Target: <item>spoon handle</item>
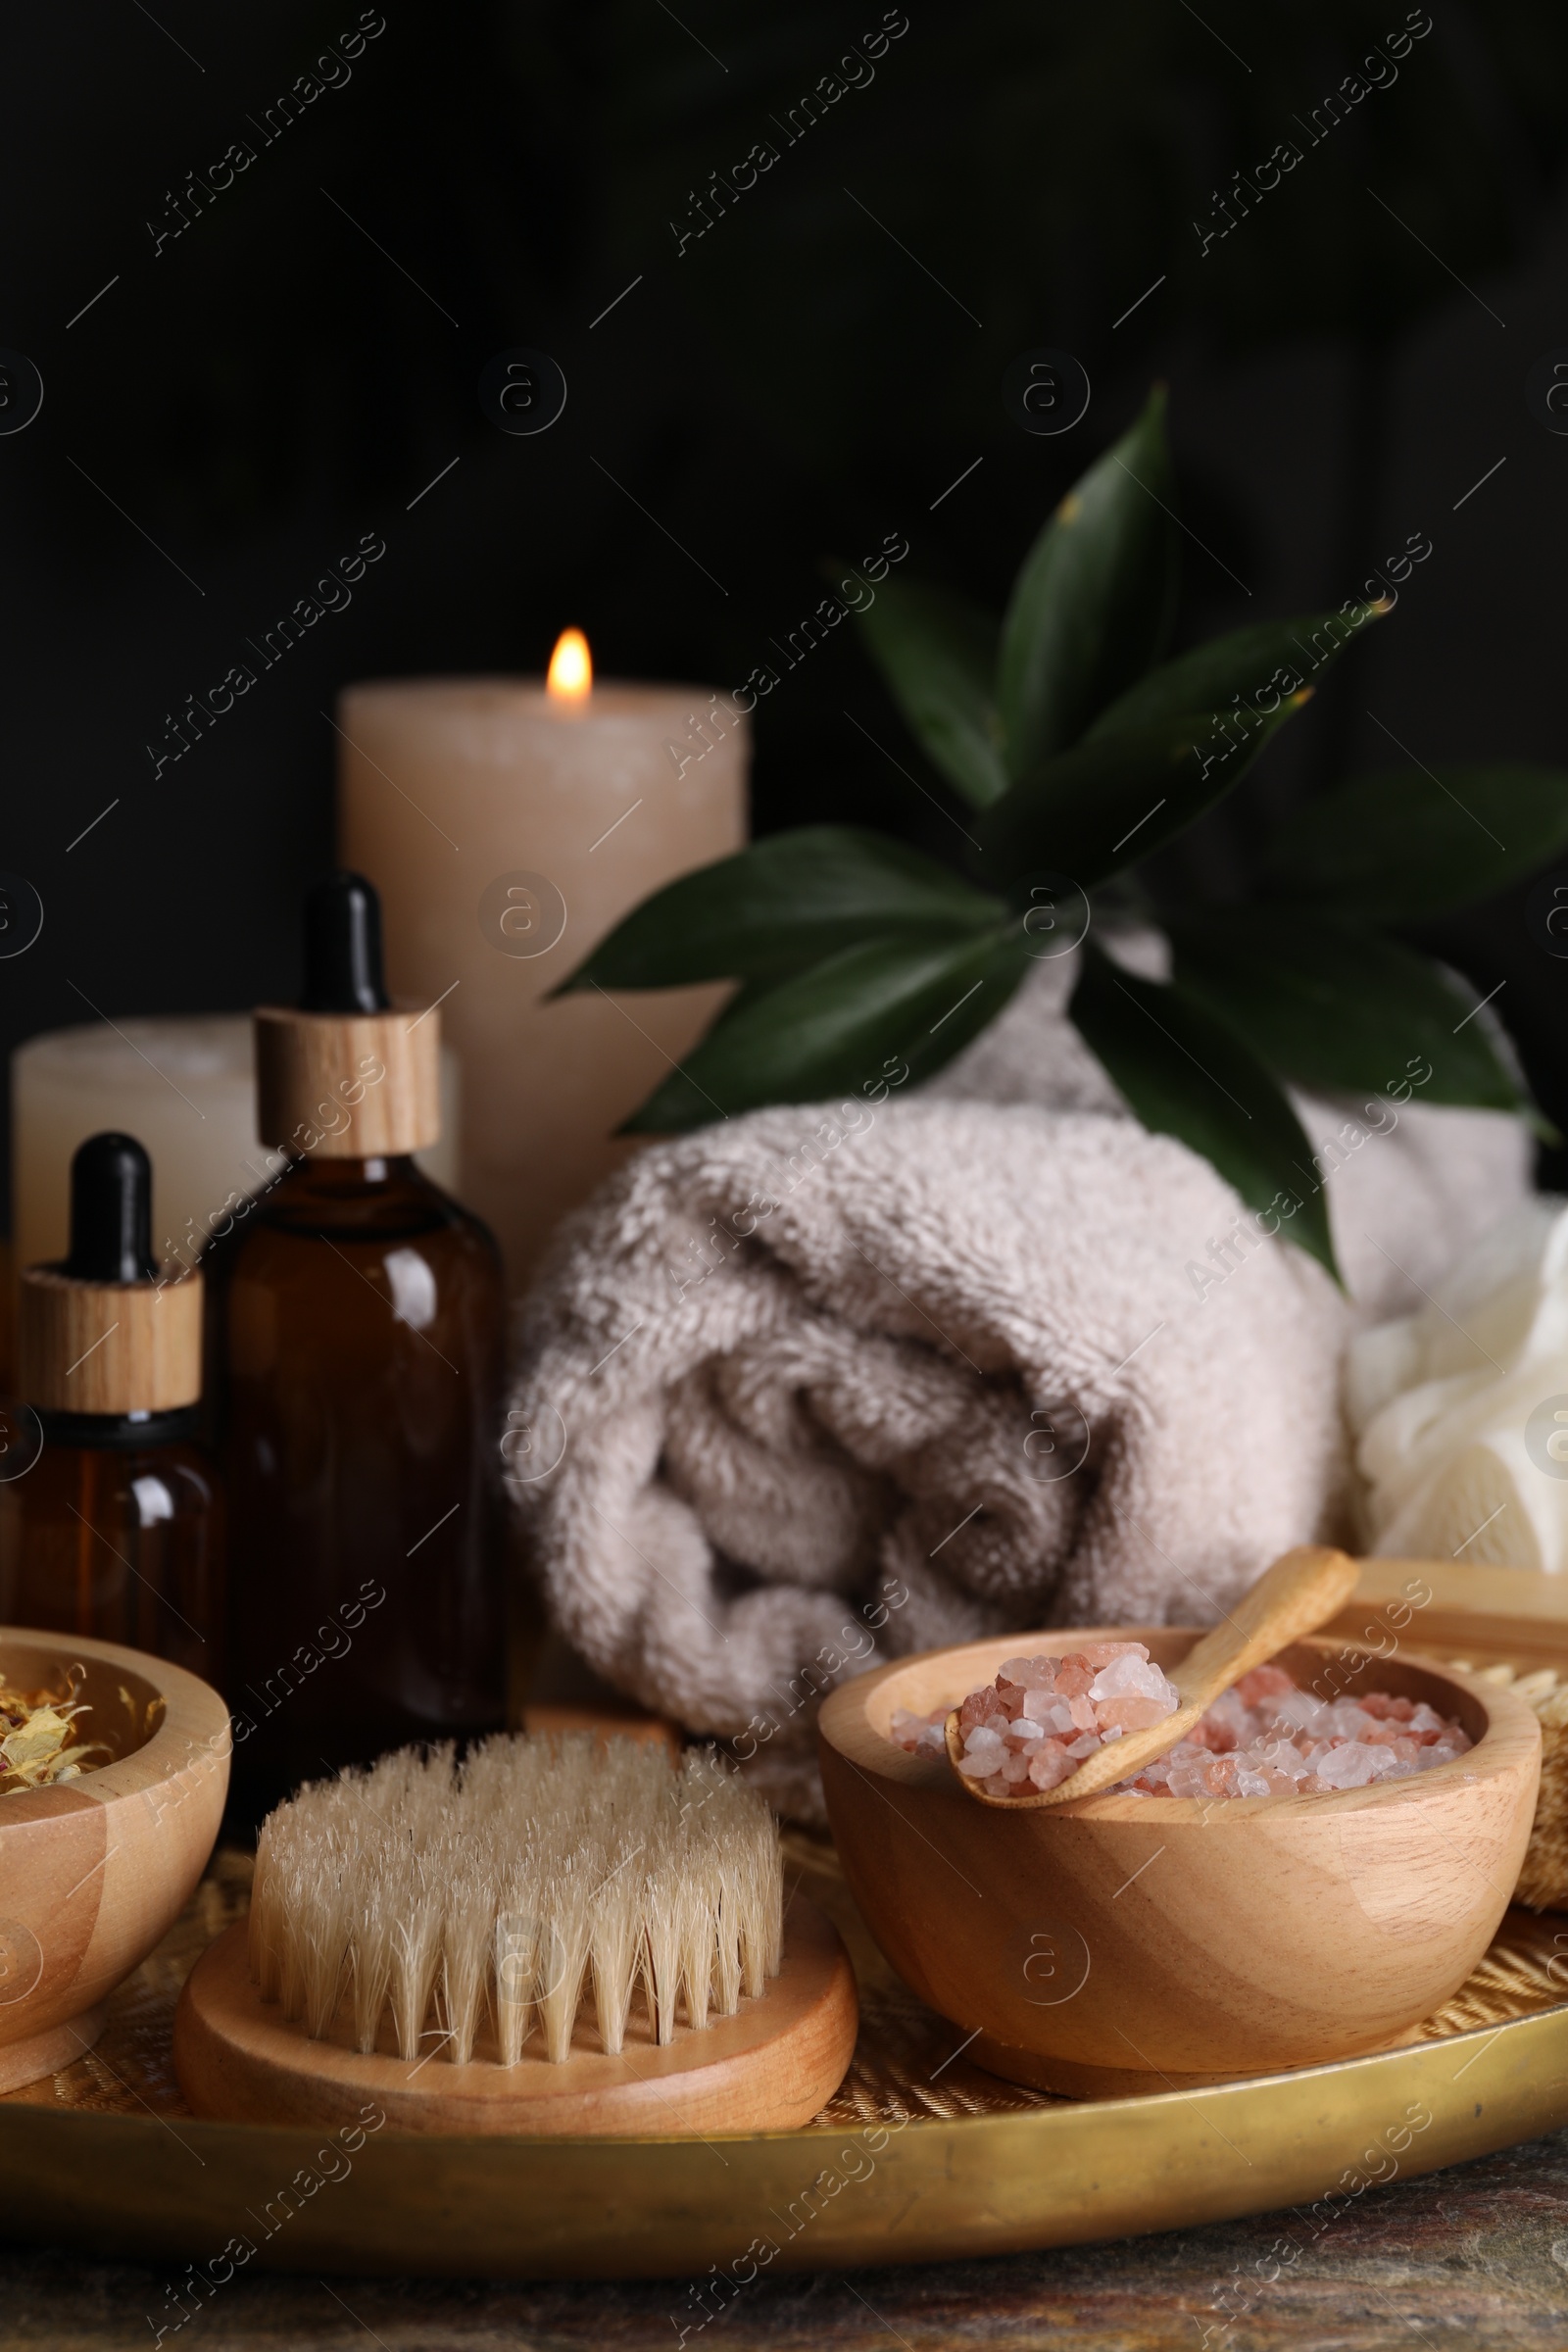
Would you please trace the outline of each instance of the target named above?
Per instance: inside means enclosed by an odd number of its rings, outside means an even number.
[[[1340,1549],[1306,1544],[1283,1554],[1169,1674],[1184,1702],[1209,1701],[1250,1669],[1302,1636],[1319,1630],[1352,1596],[1357,1581],[1357,1564]]]

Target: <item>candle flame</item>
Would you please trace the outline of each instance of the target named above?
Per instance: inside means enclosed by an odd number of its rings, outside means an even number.
[[[562,633],[553,652],[547,675],[547,690],[553,702],[565,707],[580,707],[587,702],[592,686],[592,662],[586,637],[580,629],[571,627]]]

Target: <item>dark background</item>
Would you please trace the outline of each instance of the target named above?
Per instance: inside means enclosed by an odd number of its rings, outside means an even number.
[[[12,13],[0,79],[8,265],[0,341],[37,364],[47,394],[36,422],[0,442],[5,549],[4,868],[29,878],[47,908],[38,945],[0,969],[4,1044],[83,1017],[74,982],[112,1015],[238,1007],[293,990],[297,893],[331,857],[332,693],[349,678],[404,671],[540,668],[566,621],[587,628],[601,672],[738,685],[817,601],[819,557],[908,536],[906,574],[946,578],[997,604],[1050,506],[1165,377],[1187,525],[1181,641],[1249,619],[1339,603],[1414,532],[1434,543],[1398,603],[1182,857],[1194,892],[1237,892],[1271,815],[1302,794],[1397,759],[1371,711],[1424,762],[1560,758],[1568,450],[1526,411],[1527,370],[1568,337],[1568,15],[1557,0],[1432,0],[1432,31],[1228,237],[1200,250],[1216,190],[1262,160],[1406,15],[1401,5],[1157,0],[1073,9],[1033,0],[907,1],[907,31],[793,145],[777,122],[884,18],[881,7],[649,0],[542,7],[384,3],[385,30],[270,145],[256,125],[359,13],[354,3],[212,13],[183,0],[104,0],[97,8]],[[860,817],[948,852],[945,800],[845,631],[785,676],[757,717],[756,824]],[[1520,892],[1428,936],[1500,1000],[1544,1103],[1568,1127],[1568,1052],[1556,1035],[1568,975],[1530,940]],[[368,530],[387,555],[189,755],[155,781],[147,745]],[[1088,416],[1059,439],[1024,434],[1000,399],[1006,363],[1038,344],[1075,352],[1094,385]],[[533,438],[499,433],[475,398],[483,363],[518,343],[553,353],[570,387],[561,421]],[[766,137],[780,160],[700,238],[692,196]],[[210,203],[187,189],[240,138],[257,160]]]

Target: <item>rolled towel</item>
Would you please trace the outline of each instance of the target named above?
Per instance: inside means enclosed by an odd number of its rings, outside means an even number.
[[[1340,1528],[1347,1476],[1337,1368],[1354,1310],[1319,1267],[1282,1241],[1266,1240],[1209,1164],[1118,1112],[966,1100],[958,1064],[944,1093],[756,1112],[646,1150],[564,1225],[523,1311],[508,1465],[555,1623],[601,1676],[693,1731],[725,1737],[787,1809],[810,1818],[819,1803],[811,1761],[815,1700],[837,1681],[886,1657],[995,1632],[1061,1624],[1211,1620],[1279,1549]],[[1525,1141],[1515,1121],[1405,1107],[1395,1129],[1369,1137],[1327,1180],[1342,1262],[1363,1271],[1380,1306],[1408,1304],[1445,1255],[1524,1188]],[[1347,1110],[1314,1105],[1313,1138],[1339,1131]]]

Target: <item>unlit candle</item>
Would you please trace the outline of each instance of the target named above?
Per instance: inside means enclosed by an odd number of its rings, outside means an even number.
[[[73,1152],[87,1136],[110,1129],[129,1133],[148,1151],[153,1169],[153,1250],[158,1259],[192,1264],[213,1230],[223,1231],[233,1202],[257,1192],[282,1163],[282,1154],[266,1151],[257,1136],[252,1020],[247,1013],[177,1018],[108,1020],[38,1035],[16,1050],[12,1057],[14,1261],[18,1267],[62,1258],[69,1248],[69,1171]],[[443,1140],[418,1159],[435,1181],[457,1191],[458,1070],[454,1055],[443,1052]]]

